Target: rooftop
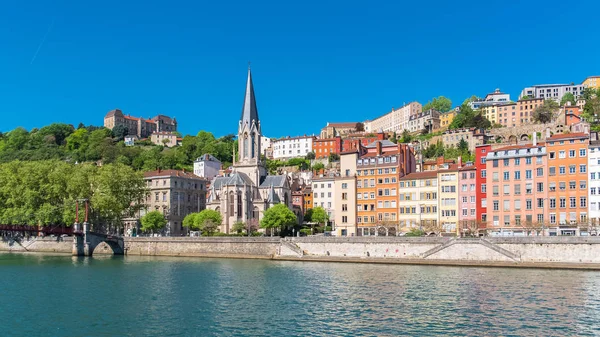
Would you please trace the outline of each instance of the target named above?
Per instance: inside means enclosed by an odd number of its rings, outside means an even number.
[[[558,140],[573,139],[585,138],[589,138],[589,135],[584,133],[572,133],[570,134],[560,134],[554,135],[546,139],[548,141]]]
[[[144,172],[144,176],[145,178],[156,177],[162,177],[167,176],[174,177],[178,177],[203,180],[204,179],[198,176],[197,176],[192,173],[184,171],[176,170],[162,170],[161,169],[157,170]]]

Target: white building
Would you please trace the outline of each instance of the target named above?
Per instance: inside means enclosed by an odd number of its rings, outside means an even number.
[[[600,141],[597,133],[593,132],[590,135],[590,141],[588,155],[589,185],[588,195],[589,205],[589,218],[590,222],[597,225],[600,224]]]
[[[296,137],[289,137],[278,139],[272,139],[271,141],[273,149],[273,159],[286,159],[298,157],[303,157],[313,150],[313,141],[317,138],[313,136],[304,136]]]
[[[325,209],[329,216],[331,222],[333,222],[335,214],[335,178],[332,176],[328,177],[319,177],[313,178],[312,182],[313,192],[313,208],[317,207],[321,207]]]
[[[221,168],[221,162],[215,157],[209,154],[205,154],[198,158],[194,162],[194,175],[211,180],[218,175]]]
[[[487,94],[483,100],[473,101],[469,103],[472,109],[476,110],[483,106],[496,105],[510,102],[510,94],[501,92],[498,88],[493,92]]]
[[[395,132],[399,133],[406,129],[409,129],[410,116],[417,115],[422,112],[422,105],[417,102],[412,102],[397,109],[394,109],[390,112],[373,120],[364,122],[364,128],[366,133],[385,132]]]
[[[271,149],[272,142],[271,138],[263,136],[261,136],[261,154],[266,156],[267,155],[267,151],[270,147]]]
[[[570,84],[546,84],[542,85],[537,85],[530,87],[524,88],[519,96],[520,101],[524,96],[528,96],[532,98],[552,99],[559,102],[566,93],[572,93],[576,98],[583,95],[584,89],[584,85],[580,84],[576,85]]]

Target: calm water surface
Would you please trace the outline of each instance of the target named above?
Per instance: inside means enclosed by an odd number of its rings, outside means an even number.
[[[425,336],[440,335],[465,336],[600,336],[600,272],[581,271],[352,264],[286,262],[253,260],[204,259],[138,257],[98,257],[90,258],[21,254],[0,254],[0,311],[3,315],[0,336]]]

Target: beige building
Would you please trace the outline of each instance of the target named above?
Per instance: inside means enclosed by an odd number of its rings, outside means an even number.
[[[459,218],[458,205],[459,198],[458,194],[459,190],[459,173],[457,165],[450,165],[445,169],[438,170],[439,200],[439,225],[442,232],[459,234],[458,229]]]
[[[364,122],[365,128],[365,132],[373,133],[374,132],[395,132],[400,133],[404,130],[409,128],[410,117],[422,113],[422,105],[417,102],[412,102],[397,109],[392,108],[392,111],[381,116],[373,120]]]
[[[600,88],[600,76],[590,76],[584,80],[582,84],[585,88],[589,88],[598,89]]]
[[[146,207],[146,211],[159,211],[163,213],[167,220],[167,225],[163,233],[165,236],[178,236],[185,235],[187,232],[182,223],[185,216],[191,213],[200,212],[206,208],[206,187],[207,181],[189,172],[174,170],[159,170],[155,171],[145,172],[144,176],[149,192],[148,196],[145,203]]]
[[[357,198],[356,179],[358,152],[343,153],[340,158],[341,175],[335,178],[335,191],[338,191],[334,195],[334,202],[338,207],[338,211],[335,212],[335,234],[338,236],[357,236]]]
[[[425,231],[431,231],[438,228],[439,219],[438,210],[438,176],[437,171],[427,171],[408,174],[407,176],[400,178],[399,185],[400,196],[399,205],[399,225],[401,231],[406,232],[414,228],[418,228]]]
[[[175,133],[169,132],[155,132],[150,135],[150,140],[153,144],[168,147],[173,147],[178,145],[177,135]]]
[[[321,139],[332,138],[339,136],[343,137],[349,134],[356,132],[357,125],[359,124],[358,122],[330,123],[328,122],[326,126],[321,130],[320,137]]]
[[[474,154],[475,146],[485,144],[486,139],[490,136],[485,134],[485,130],[481,129],[469,128],[471,129],[461,129],[449,130],[445,132],[442,136],[442,140],[443,144],[447,147],[458,147],[461,140],[463,139],[467,142],[469,151]]]
[[[122,126],[126,127],[128,131],[127,135],[135,135],[141,138],[148,138],[153,132],[173,132],[177,131],[177,123],[176,119],[163,115],[158,115],[150,119],[141,118],[123,114],[121,110],[115,109],[107,113],[104,118],[104,126],[109,129],[112,129],[118,126]]]
[[[425,130],[430,133],[436,131],[440,128],[440,112],[431,109],[420,113],[410,116],[409,120],[408,129],[411,133],[420,133]]]
[[[456,109],[453,109],[453,110],[440,114],[440,128],[443,130],[448,129],[449,126],[458,113]]]

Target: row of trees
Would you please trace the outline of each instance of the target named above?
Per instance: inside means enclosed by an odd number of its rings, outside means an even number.
[[[8,163],[0,164],[0,223],[9,224],[51,225],[72,225],[75,221],[76,200],[88,199],[90,206],[90,222],[96,224],[107,224],[116,227],[120,226],[122,217],[133,215],[139,208],[139,202],[147,198],[147,189],[142,175],[126,165],[117,163],[104,165],[100,167],[92,164],[81,164],[77,165],[56,160],[47,160],[27,162],[17,160]]]
[[[45,127],[28,131],[20,127],[4,134],[0,133],[0,163],[16,160],[30,161],[43,160],[59,160],[71,162],[96,162],[100,161],[104,164],[119,163],[132,167],[136,170],[175,169],[192,169],[193,161],[203,154],[208,153],[213,155],[226,165],[232,163],[233,149],[236,144],[234,135],[229,135],[216,139],[213,134],[202,130],[195,136],[184,136],[180,147],[168,148],[161,145],[154,145],[147,141],[140,141],[138,146],[126,147],[122,140],[127,131],[116,128],[112,131],[103,127],[85,126],[81,123],[77,129],[67,124],[56,123]]]

